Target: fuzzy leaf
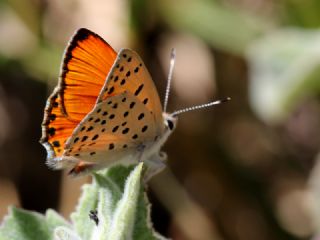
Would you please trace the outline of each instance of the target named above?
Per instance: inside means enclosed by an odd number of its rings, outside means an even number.
[[[149,204],[142,188],[141,187],[141,176],[143,168],[143,164],[141,163],[134,168],[134,166],[127,167],[121,166],[115,166],[106,170],[95,174],[95,181],[100,189],[98,208],[98,213],[99,223],[96,231],[92,239],[106,239],[110,240],[131,239],[147,240],[158,239],[166,239],[153,231],[153,229],[150,220],[150,211]]]
[[[141,162],[131,173],[128,178],[125,185],[123,195],[121,199],[118,203],[116,208],[115,208],[111,224],[109,229],[109,239],[130,239],[132,235],[133,228],[135,220],[137,202],[140,191],[140,181],[142,168],[143,164]]]
[[[53,239],[51,233],[44,216],[40,214],[33,212],[20,209],[14,207],[10,207],[8,216],[5,217],[4,221],[1,226],[0,231],[0,239],[3,240],[41,240],[45,239],[48,240]]]
[[[45,216],[48,227],[50,230],[50,232],[53,232],[54,229],[60,226],[63,226],[68,228],[71,229],[72,227],[69,222],[68,222],[61,216],[58,213],[51,209],[48,209],[46,212]]]

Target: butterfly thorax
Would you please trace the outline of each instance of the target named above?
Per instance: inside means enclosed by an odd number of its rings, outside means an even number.
[[[147,160],[153,156],[151,155],[159,154],[161,148],[176,127],[177,123],[177,117],[176,117],[171,114],[167,113],[163,113],[163,130],[161,134],[155,136],[155,137],[154,141],[149,144],[143,149],[144,153],[143,154],[142,161],[149,161]]]

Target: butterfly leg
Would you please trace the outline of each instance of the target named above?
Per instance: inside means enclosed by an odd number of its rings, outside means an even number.
[[[82,173],[85,173],[89,171],[95,167],[96,165],[95,163],[91,163],[82,161],[80,161],[69,171],[69,175],[77,176],[78,175]]]
[[[166,166],[167,154],[163,152],[160,152],[153,155],[146,161],[147,169],[144,175],[144,182],[148,182],[151,178],[162,171]]]
[[[146,146],[144,144],[140,144],[140,146],[139,144],[137,148],[138,154],[138,161],[139,163],[142,162],[142,159],[144,151]]]

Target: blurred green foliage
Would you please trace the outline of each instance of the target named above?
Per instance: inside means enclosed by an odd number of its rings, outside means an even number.
[[[283,13],[283,23],[286,25],[291,25],[300,27],[305,28],[318,28],[320,25],[320,15],[319,17],[320,2],[316,0],[298,1],[300,0],[284,0],[279,3],[282,5]]]

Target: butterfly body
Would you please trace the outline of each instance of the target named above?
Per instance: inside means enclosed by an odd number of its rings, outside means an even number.
[[[42,137],[40,141],[47,150],[47,165],[57,169],[69,168],[72,174],[79,174],[117,164],[125,164],[144,161],[157,171],[164,166],[165,155],[160,152],[161,147],[174,129],[177,117],[163,112],[157,91],[147,69],[137,53],[129,49],[121,49],[118,54],[100,37],[87,29],[79,29],[71,40],[66,50],[59,83],[47,102],[44,120],[42,126]]]

